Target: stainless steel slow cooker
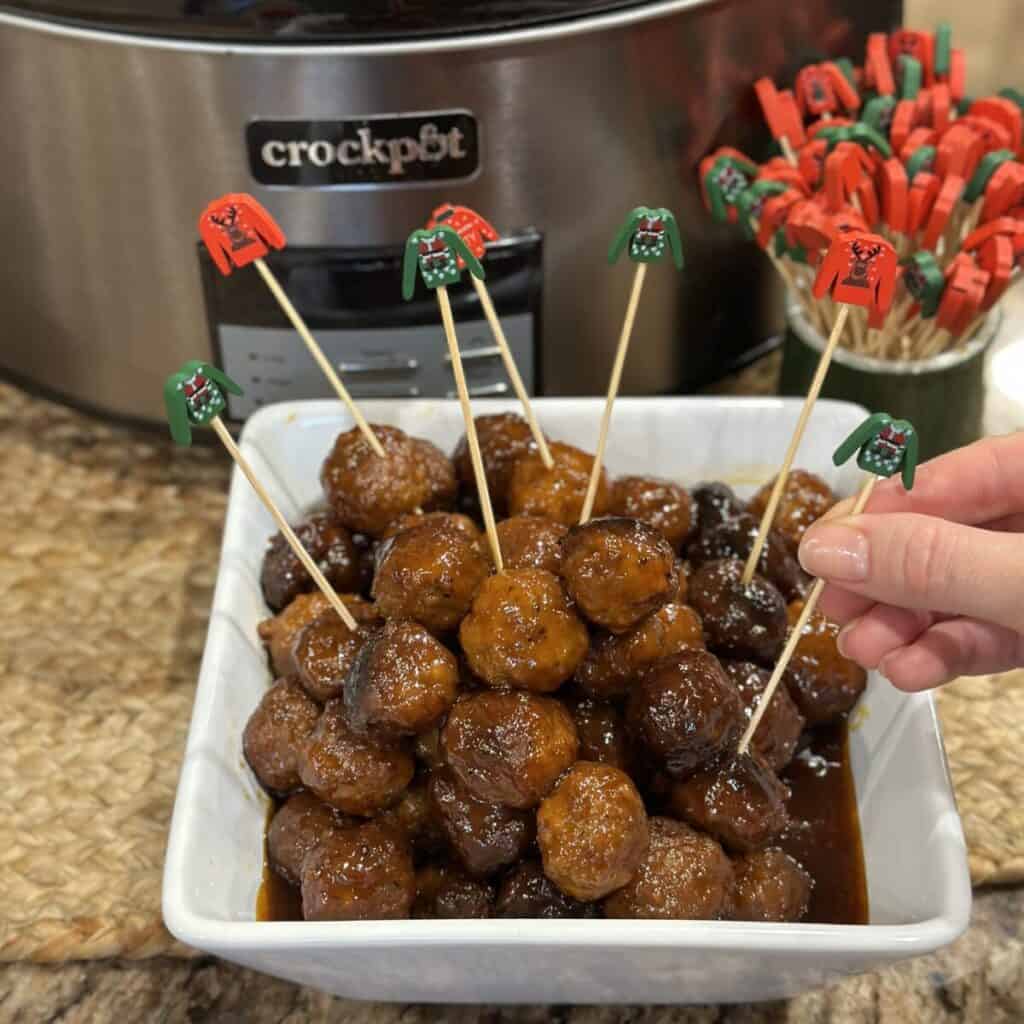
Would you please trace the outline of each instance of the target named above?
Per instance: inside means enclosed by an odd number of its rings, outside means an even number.
[[[775,288],[761,258],[732,231],[709,223],[696,188],[696,164],[706,151],[726,142],[763,154],[766,141],[749,85],[761,74],[783,76],[822,53],[861,53],[866,33],[898,22],[900,0],[680,0],[652,3],[605,0],[387,0],[383,2],[41,0],[0,6],[0,147],[5,175],[0,214],[6,257],[0,264],[0,297],[9,323],[0,352],[0,369],[75,401],[115,414],[157,419],[164,376],[189,357],[217,359],[247,390],[230,411],[237,420],[263,402],[331,393],[254,273],[221,277],[197,245],[196,218],[211,197],[249,190],[281,221],[290,245],[271,262],[356,395],[444,395],[453,388],[433,305],[401,302],[398,270],[403,239],[443,200],[468,204],[486,215],[505,235],[487,258],[490,286],[530,387],[543,394],[603,392],[628,291],[629,268],[607,266],[607,243],[633,205],[669,206],[680,220],[687,262],[682,275],[664,266],[649,275],[622,389],[626,393],[664,393],[692,388],[749,356],[776,328]],[[472,288],[453,296],[474,395],[503,394],[507,385]]]

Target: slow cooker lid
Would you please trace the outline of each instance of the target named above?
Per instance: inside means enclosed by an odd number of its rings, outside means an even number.
[[[0,11],[38,17],[97,30],[203,40],[287,43],[362,43],[518,29],[646,5],[643,0],[310,0],[109,0],[26,0],[14,3],[0,3]]]

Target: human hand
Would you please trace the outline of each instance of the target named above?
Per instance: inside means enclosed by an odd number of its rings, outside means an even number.
[[[876,668],[901,690],[917,691],[937,686],[957,676],[998,672],[1024,665],[1024,432],[1002,437],[986,439],[933,460],[919,468],[913,491],[907,493],[896,478],[878,482],[864,515],[849,517],[852,501],[841,502],[807,532],[798,551],[802,566],[809,572],[827,580],[818,611],[843,626],[839,639],[840,652],[867,668]]]

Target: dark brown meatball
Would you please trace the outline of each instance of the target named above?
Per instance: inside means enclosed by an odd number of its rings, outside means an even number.
[[[621,712],[615,706],[585,698],[573,699],[568,703],[579,738],[579,759],[609,764],[628,772],[630,768],[632,753]]]
[[[645,747],[672,778],[683,778],[722,755],[732,747],[738,738],[743,724],[742,704],[735,688],[714,656],[703,650],[688,649],[656,663],[647,670],[630,693],[626,715],[628,728],[637,741]]]
[[[571,596],[584,616],[592,622],[615,633],[625,632],[674,597],[678,587],[673,548],[653,527],[634,519],[617,517],[596,520],[571,528],[563,541],[561,575]]]
[[[833,720],[850,711],[866,688],[867,674],[863,668],[842,656],[837,648],[838,626],[814,612],[805,628],[783,677],[790,695],[810,726],[816,726]],[[803,602],[795,602],[788,608],[789,624],[794,625],[803,609]]]
[[[537,836],[545,873],[563,892],[580,901],[598,900],[626,884],[640,865],[648,845],[648,824],[642,798],[627,774],[610,765],[581,761],[566,772],[550,795],[542,801],[537,814]]]
[[[730,558],[706,563],[691,576],[689,586],[690,601],[701,620],[709,649],[728,657],[753,660],[770,666],[784,647],[787,630],[785,602],[776,587],[756,574],[748,586],[742,585],[743,563]]]
[[[752,549],[759,527],[759,521],[749,514],[741,514],[701,533],[687,549],[688,558],[695,569],[713,560],[731,558],[745,563]],[[806,591],[810,577],[801,568],[785,537],[772,528],[769,532],[758,562],[757,572],[776,586],[788,600],[798,597]]]
[[[522,456],[538,451],[529,426],[523,417],[513,413],[501,413],[473,417],[490,498],[496,514],[501,516],[507,506],[509,485],[513,467]],[[476,483],[467,438],[463,435],[456,447],[452,457],[460,484],[467,493],[476,496]]]
[[[284,795],[300,787],[299,768],[300,753],[317,725],[321,710],[292,676],[279,680],[266,692],[248,720],[243,735],[243,750],[245,758],[262,786],[272,794]]]
[[[303,784],[324,801],[347,814],[369,816],[395,802],[411,780],[414,772],[414,760],[404,747],[380,733],[359,733],[346,720],[343,700],[335,699],[327,703],[315,729],[305,743],[298,759],[299,774]]]
[[[612,700],[626,696],[634,682],[647,667],[659,660],[689,648],[704,649],[703,633],[699,618],[691,607],[671,602],[645,618],[631,630],[622,634],[598,634],[574,678],[581,689],[595,699]]]
[[[384,458],[375,455],[360,431],[354,428],[339,435],[321,470],[320,479],[328,500],[339,520],[352,530],[378,537],[398,516],[420,509],[425,512],[453,507],[457,486],[454,467],[441,450],[426,440],[410,437],[401,430],[392,426],[373,425],[372,429],[386,454]]]
[[[367,823],[356,827],[341,830],[329,836],[306,857],[303,865],[301,883],[303,915],[306,920],[373,920],[408,918],[416,893],[415,877],[411,854],[403,837],[391,830],[374,823]]]
[[[485,919],[494,915],[494,885],[486,880],[470,877],[453,864],[427,865],[416,872],[417,895],[412,914],[414,918],[437,919]]]
[[[542,569],[557,575],[561,564],[561,541],[568,529],[564,524],[537,516],[519,515],[497,523],[497,534],[505,568],[509,570],[529,568]]]
[[[437,725],[455,701],[459,686],[459,668],[457,658],[423,626],[409,620],[392,619],[366,642],[355,658],[345,686],[345,702],[350,723],[359,730],[376,725],[398,735],[424,732]]]
[[[531,515],[545,517],[570,526],[578,522],[581,514],[595,457],[572,446],[558,442],[551,442],[549,448],[554,465],[550,470],[546,469],[538,451],[533,451],[519,459],[513,467],[508,490],[508,511],[510,515]],[[603,514],[609,509],[611,495],[606,473],[602,469],[592,511],[595,516]]]
[[[773,847],[739,856],[733,863],[735,879],[725,916],[740,921],[783,922],[799,922],[808,910],[813,881],[802,865],[781,849]]]
[[[565,707],[557,700],[528,693],[481,691],[461,698],[452,710],[441,734],[442,752],[458,778],[478,799],[524,809],[533,807],[546,795],[564,770],[577,759],[578,739],[572,719]]]
[[[633,518],[646,523],[661,533],[673,548],[677,551],[689,535],[694,525],[693,505],[690,496],[684,488],[668,481],[643,476],[626,476],[616,480],[613,487],[610,512],[615,515]]]
[[[710,920],[721,916],[732,886],[733,874],[731,863],[718,842],[680,822],[665,817],[652,817],[649,821],[649,846],[636,872],[626,885],[609,896],[604,903],[605,915],[610,918],[672,919],[691,919]]]
[[[780,835],[788,823],[786,805],[790,792],[759,756],[748,752],[721,765],[704,770],[673,786],[670,797],[670,804],[674,814],[714,836],[729,850],[743,853],[765,847]]]
[[[308,792],[300,792],[290,797],[275,813],[267,831],[267,851],[270,867],[292,885],[300,885],[302,865],[306,855],[328,836],[342,828],[355,824],[354,819],[347,818]]]
[[[353,633],[330,606],[319,618],[301,628],[294,641],[292,655],[300,683],[313,698],[322,703],[342,695],[347,677],[358,653],[381,620],[373,604],[360,600],[344,602],[357,622],[357,630]]]
[[[318,512],[293,527],[294,533],[330,584],[338,592],[359,592],[363,586],[361,557],[349,531],[329,512]],[[261,587],[266,603],[275,612],[281,610],[299,594],[313,590],[317,586],[282,534],[278,533],[272,539],[264,556],[261,572]]]
[[[427,513],[408,513],[401,516],[390,524],[382,533],[379,539],[383,542],[409,529],[429,523],[444,522],[462,531],[469,538],[475,541],[480,545],[482,550],[486,550],[484,538],[477,526],[469,516],[458,513],[448,512],[431,512]]]
[[[711,482],[699,484],[692,492],[692,497],[696,511],[695,531],[702,533],[716,526],[720,523],[742,513],[745,509],[743,502],[739,500],[730,487],[724,483]]]
[[[459,636],[470,670],[487,685],[547,692],[555,690],[574,673],[586,654],[589,640],[586,628],[575,612],[556,577],[541,569],[508,570],[489,577],[480,586],[460,627]]]
[[[414,619],[435,633],[448,632],[456,628],[469,609],[474,594],[493,568],[480,545],[447,521],[433,521],[404,531],[380,545],[378,549],[377,568],[372,590],[378,609],[387,618]]]
[[[524,855],[534,838],[534,821],[531,812],[479,800],[462,784],[451,768],[445,768],[431,774],[428,789],[431,805],[454,852],[465,869],[475,876],[488,876],[512,864]]]
[[[268,650],[272,669],[276,676],[294,675],[298,672],[293,652],[294,644],[299,632],[307,625],[331,609],[330,601],[318,590],[307,594],[300,594],[283,610],[276,615],[260,622],[257,629],[260,640]],[[345,603],[351,610],[356,599],[346,598]]]
[[[773,522],[773,527],[785,536],[796,549],[810,525],[823,515],[837,502],[838,498],[823,479],[802,469],[794,469],[789,474]],[[750,512],[759,519],[764,513],[777,477],[773,478],[756,493],[749,503]]]
[[[781,772],[793,756],[806,721],[791,699],[784,685],[779,684],[752,737],[752,747],[776,773]],[[744,707],[746,722],[750,722],[772,673],[751,662],[722,660],[723,667],[736,688]]]
[[[445,850],[447,846],[447,839],[440,822],[430,802],[428,791],[429,773],[416,776],[397,801],[374,816],[374,820],[381,824],[386,825],[405,835],[417,854],[433,856]]]
[[[496,903],[496,916],[501,918],[534,919],[576,918],[593,916],[594,909],[593,905],[577,901],[563,893],[544,873],[540,862],[525,859],[509,871],[501,882]]]

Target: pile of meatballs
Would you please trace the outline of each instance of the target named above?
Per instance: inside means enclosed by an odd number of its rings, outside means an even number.
[[[813,879],[778,843],[789,823],[783,769],[819,726],[849,712],[866,685],[865,673],[838,654],[834,626],[814,617],[746,756],[735,750],[809,584],[794,556],[802,532],[836,501],[827,484],[807,472],[793,471],[754,581],[744,588],[740,578],[769,488],[745,505],[722,483],[701,484],[690,493],[676,482],[637,476],[601,480],[591,521],[577,526],[594,457],[574,447],[552,441],[553,469],[546,468],[522,418],[505,413],[476,419],[505,569],[496,573],[478,524],[478,500],[465,438],[450,459],[434,445],[389,426],[373,426],[388,456],[377,458],[356,429],[339,435],[321,470],[326,505],[295,530],[356,619],[356,632],[343,625],[280,535],[271,541],[262,566],[262,591],[274,615],[258,627],[276,679],[245,726],[245,758],[276,807],[266,835],[270,868],[299,891],[306,920],[589,917],[797,921],[806,913]]]

